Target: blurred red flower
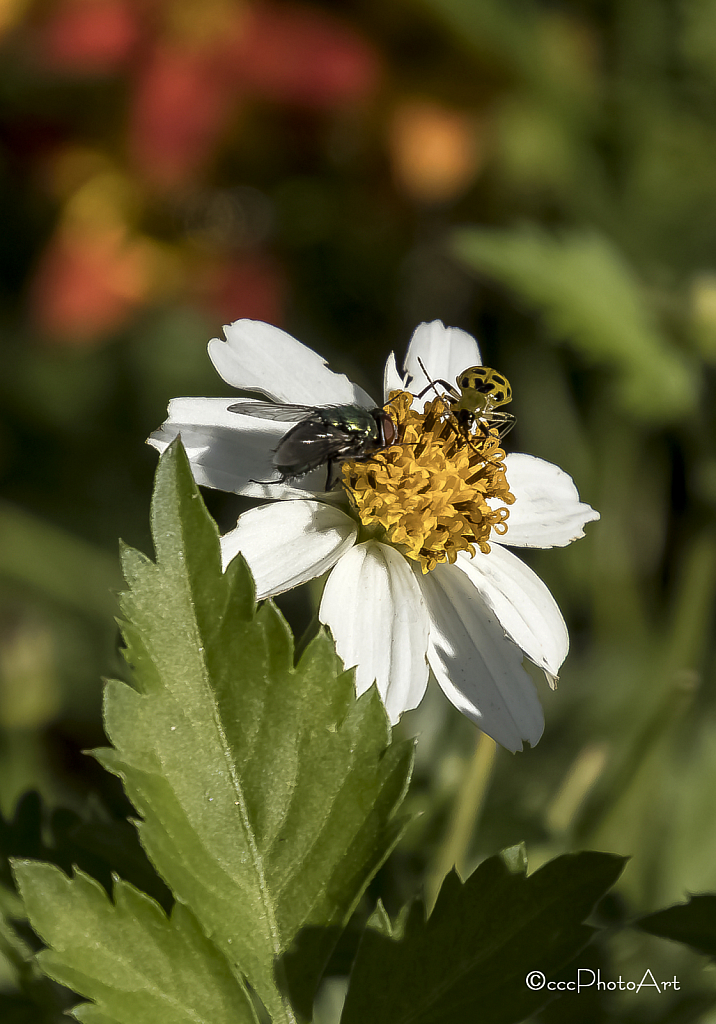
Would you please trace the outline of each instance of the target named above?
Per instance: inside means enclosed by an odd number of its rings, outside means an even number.
[[[160,186],[177,186],[195,177],[213,153],[217,142],[233,108],[236,90],[226,73],[219,54],[207,49],[190,51],[172,44],[159,43],[138,74],[129,117],[129,147],[132,158],[146,180]]]
[[[146,203],[146,188],[179,196],[197,189],[241,106],[255,99],[324,111],[352,105],[369,96],[377,87],[382,66],[376,49],[345,22],[318,9],[298,4],[223,0],[53,0],[31,27],[33,52],[47,68],[69,74],[122,72],[129,91],[125,143],[134,174],[129,191]],[[72,230],[66,200],[59,227],[41,257],[31,289],[35,321],[46,336],[67,344],[88,344],[112,330],[154,295],[163,272],[157,245],[136,231],[134,217],[89,204],[82,216],[82,230]],[[189,276],[188,289],[199,303],[207,304],[228,321],[241,317],[280,322],[287,284],[277,261],[253,248],[238,255],[230,255],[220,249],[207,253]],[[184,264],[187,251],[173,250],[177,264]]]
[[[318,10],[298,5],[280,5],[262,3],[251,8],[245,22],[245,29],[234,52],[237,81],[258,95],[285,103],[324,107],[330,107],[362,100],[375,89],[379,78],[380,62],[376,50],[351,27],[335,18]]]
[[[250,96],[322,109],[352,103],[368,95],[378,83],[379,61],[375,50],[347,25],[314,9],[291,5],[258,4],[253,7],[237,6],[223,16],[216,31],[184,39],[159,40],[137,72],[129,120],[129,149],[145,180],[163,187],[176,187],[190,182],[212,157],[241,99]]]
[[[129,238],[121,232],[114,230],[89,236],[65,231],[59,232],[46,247],[31,287],[31,316],[46,339],[61,344],[88,345],[121,324],[146,297],[152,262],[151,243],[141,239]]]
[[[238,318],[262,320],[278,325],[283,322],[287,284],[284,273],[276,260],[266,253],[253,253],[205,265],[194,281],[195,294],[202,304],[227,323]]]
[[[126,64],[140,38],[142,26],[140,18],[133,4],[127,0],[62,0],[39,25],[34,36],[33,45],[36,57],[49,69],[74,74],[92,74],[113,72]]]

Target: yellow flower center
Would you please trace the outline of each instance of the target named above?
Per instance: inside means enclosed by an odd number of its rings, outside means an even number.
[[[454,563],[460,550],[474,556],[476,547],[486,554],[491,550],[488,541],[491,528],[501,535],[506,534],[509,511],[506,507],[491,507],[487,499],[496,499],[508,506],[515,501],[505,476],[504,454],[496,430],[466,434],[451,413],[448,403],[438,397],[428,402],[422,413],[411,409],[413,396],[405,391],[391,392],[387,410],[397,428],[397,442],[364,460],[344,462],[342,469],[344,486],[364,526],[383,532],[384,536],[407,557],[419,562],[424,574],[442,562]]]

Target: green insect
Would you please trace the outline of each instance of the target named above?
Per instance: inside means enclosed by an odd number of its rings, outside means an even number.
[[[447,400],[459,431],[468,444],[471,438],[487,437],[492,429],[496,429],[501,441],[516,423],[514,414],[498,408],[512,401],[512,389],[506,377],[494,369],[483,366],[473,366],[461,372],[456,379],[459,391],[443,379],[431,380],[420,358],[419,364],[431,383],[417,396],[422,397],[431,388],[438,393],[436,385],[440,384],[448,394],[438,396]]]
[[[296,405],[283,405],[261,402],[239,402],[228,407],[230,412],[248,416],[296,423],[281,439],[274,452],[273,463],[282,483],[300,478],[323,465],[327,466],[326,490],[331,490],[338,481],[338,466],[342,461],[367,459],[377,451],[394,443],[397,437],[397,426],[383,408],[368,409],[354,404],[319,407]],[[261,483],[270,483],[275,481],[253,481]]]

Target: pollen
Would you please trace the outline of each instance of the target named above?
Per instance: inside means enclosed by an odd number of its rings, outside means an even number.
[[[424,574],[443,562],[454,563],[459,551],[490,553],[489,535],[493,529],[500,536],[507,532],[508,506],[515,501],[506,479],[505,458],[497,430],[465,432],[451,413],[449,405],[439,396],[427,403],[422,413],[412,409],[413,396],[403,391],[392,392],[386,409],[397,428],[397,441],[366,459],[346,461],[342,468],[344,486],[363,525],[371,535],[383,537],[410,559],[419,563]]]

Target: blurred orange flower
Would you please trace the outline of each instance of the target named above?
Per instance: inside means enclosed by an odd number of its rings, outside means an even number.
[[[449,108],[432,101],[422,100],[405,100],[396,107],[389,128],[389,144],[394,176],[410,196],[420,202],[437,203],[448,201],[466,189],[479,171],[485,157],[484,128],[474,114]]]

